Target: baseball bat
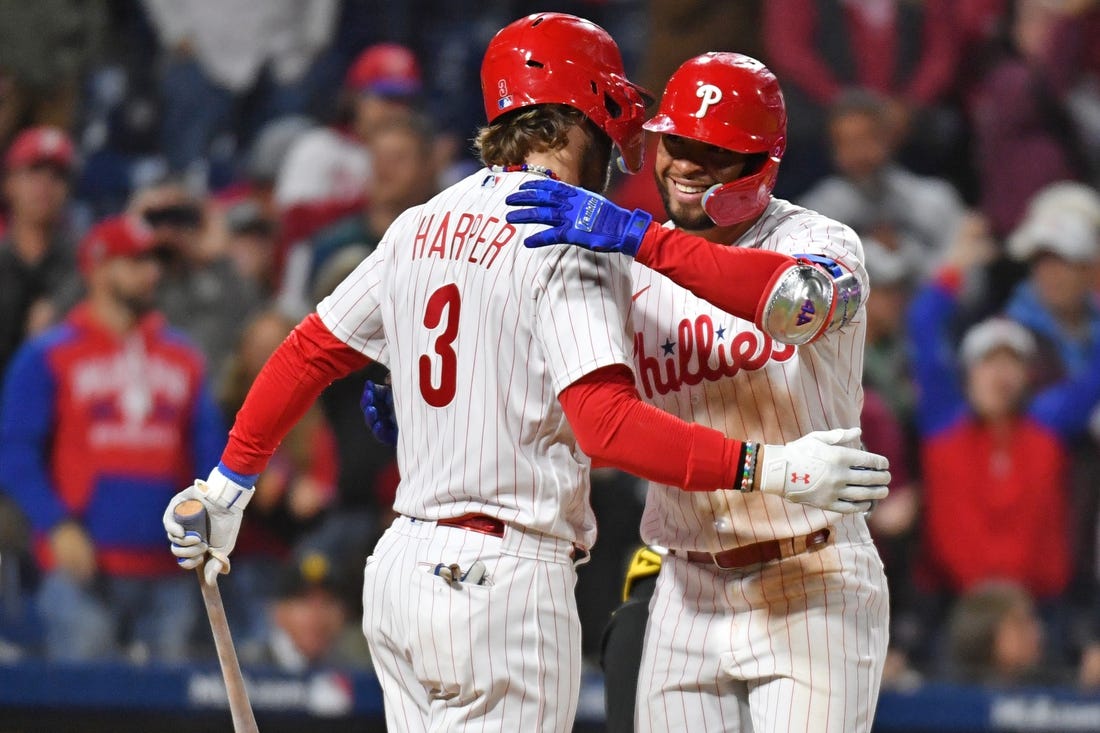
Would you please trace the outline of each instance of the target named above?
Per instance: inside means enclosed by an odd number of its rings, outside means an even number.
[[[234,733],[258,733],[257,723],[254,717],[228,624],[220,592],[216,583],[206,583],[202,564],[196,570],[216,648],[218,659],[226,686]],[[197,500],[192,499],[181,502],[175,509],[172,517],[188,531],[197,531],[205,541],[208,534],[207,517],[203,504]]]

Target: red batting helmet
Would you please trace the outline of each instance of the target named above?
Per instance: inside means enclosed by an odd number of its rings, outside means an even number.
[[[688,60],[677,69],[666,86],[657,115],[643,126],[648,130],[681,136],[745,154],[765,153],[767,157],[759,170],[730,182],[712,187],[703,197],[703,209],[717,224],[725,226],[748,220],[762,213],[768,204],[786,146],[786,113],[784,100],[776,78],[761,62],[740,53],[711,52]]]
[[[607,31],[590,21],[563,13],[537,13],[520,19],[501,29],[490,42],[482,63],[481,82],[487,117],[490,123],[506,112],[537,104],[564,104],[579,110],[608,135],[618,148],[626,171],[636,172],[641,168],[644,145],[643,123],[646,100],[653,98],[644,89],[626,79],[619,49]]]

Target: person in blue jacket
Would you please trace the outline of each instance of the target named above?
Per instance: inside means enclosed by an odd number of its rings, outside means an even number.
[[[167,499],[200,467],[216,461],[225,438],[223,421],[208,387],[203,359],[198,350],[152,309],[161,269],[152,232],[137,219],[117,217],[97,224],[81,243],[77,257],[89,294],[61,324],[26,342],[16,353],[5,376],[0,404],[0,489],[14,499],[32,526],[34,550],[43,575],[36,599],[44,630],[45,653],[52,659],[78,660],[127,655],[135,659],[178,660],[188,656],[191,634],[200,615],[195,578],[181,572],[163,551],[164,534],[159,518]]]
[[[1074,461],[1080,460],[1090,416],[1100,402],[1100,313],[1086,284],[1090,266],[1100,259],[1095,227],[1085,218],[1067,210],[1054,217],[1049,210],[1030,216],[1010,240],[1009,252],[1031,262],[1030,276],[1018,286],[1004,313],[970,328],[958,348],[952,336],[963,312],[960,295],[965,278],[994,257],[993,243],[980,237],[960,237],[938,274],[916,293],[908,313],[908,330],[915,383],[918,388],[917,418],[924,488],[921,580],[924,586],[950,598],[992,578],[1019,582],[1036,598],[1051,629],[1051,651],[1057,656],[1083,643],[1064,635],[1070,620],[1067,599],[1083,609],[1096,594],[1095,583],[1071,588],[1074,576],[1083,577],[1091,563],[1081,549],[1095,533],[1095,520],[1080,510],[1071,478]],[[1087,655],[1094,645],[1086,640],[1082,647]]]

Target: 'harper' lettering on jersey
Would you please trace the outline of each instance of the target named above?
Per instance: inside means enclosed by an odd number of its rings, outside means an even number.
[[[466,261],[490,269],[495,262],[502,248],[513,240],[517,228],[500,218],[477,213],[447,211],[440,216],[436,213],[421,217],[417,223],[413,246],[411,250],[412,259],[433,258]]]
[[[636,332],[634,340],[634,354],[640,382],[647,397],[679,390],[685,385],[696,385],[704,381],[716,381],[733,376],[742,370],[757,370],[765,366],[769,360],[783,362],[793,358],[796,347],[776,342],[764,333],[754,330],[740,331],[727,340],[724,326],[716,329],[710,316],[702,313],[693,320],[685,318],[680,321],[675,338],[670,337],[662,344],[647,345],[643,331]]]

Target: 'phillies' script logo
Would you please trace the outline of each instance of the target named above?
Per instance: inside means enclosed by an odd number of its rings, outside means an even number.
[[[634,353],[642,386],[647,397],[653,397],[654,393],[664,394],[707,381],[714,381],[733,376],[743,369],[757,370],[765,366],[769,360],[785,362],[795,355],[795,346],[774,342],[768,335],[752,330],[739,332],[727,340],[724,327],[716,330],[709,315],[700,315],[693,322],[686,318],[679,323],[675,341],[670,338],[650,352],[641,331],[635,334]]]

